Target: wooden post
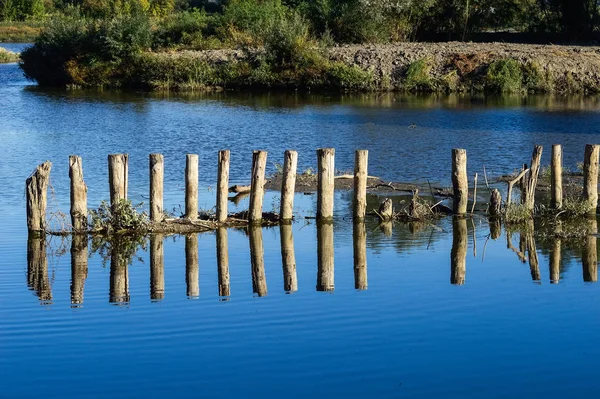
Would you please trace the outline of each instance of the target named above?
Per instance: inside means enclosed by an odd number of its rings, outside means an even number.
[[[36,292],[36,294],[42,304],[49,304],[52,299],[52,289],[48,275],[48,265],[46,249],[46,241],[45,237],[29,237],[27,243],[27,282],[29,287]]]
[[[389,222],[393,220],[394,214],[393,201],[389,198],[385,198],[383,202],[380,205],[378,211],[378,215],[382,223],[383,222]]]
[[[128,196],[128,154],[112,154],[108,156],[109,176],[109,187],[111,207],[115,206],[122,200],[126,200]]]
[[[149,157],[150,191],[150,220],[153,222],[159,222],[163,220],[164,216],[164,158],[162,154],[150,154]]]
[[[185,184],[185,218],[189,219],[193,221],[198,219],[198,179],[199,175],[198,170],[198,154],[187,154],[186,157]]]
[[[280,226],[281,251],[284,283],[284,290],[289,293],[292,293],[298,290],[295,254],[292,230],[292,225],[289,223],[281,223]]]
[[[164,259],[163,238],[162,234],[150,235],[150,299],[153,301],[159,301],[164,299]]]
[[[331,148],[322,148],[317,150],[318,166],[317,206],[317,220],[330,220],[333,218],[334,204],[334,175],[335,171],[334,166],[335,149]]]
[[[319,222],[317,225],[317,247],[318,267],[317,282],[316,291],[334,291],[334,240],[333,223],[329,222]]]
[[[230,279],[229,268],[228,245],[228,238],[227,229],[223,227],[219,227],[216,232],[217,252],[218,279],[219,291],[219,296],[224,297],[230,296]]]
[[[364,218],[366,214],[366,209],[367,205],[366,200],[368,169],[368,150],[356,150],[355,155],[354,180],[354,191],[353,214],[354,218],[359,220]]]
[[[264,252],[262,232],[262,227],[255,225],[248,226],[250,248],[252,275],[253,292],[262,297],[267,295],[267,287],[264,263]]]
[[[527,209],[532,212],[534,211],[535,203],[535,193],[540,167],[542,153],[543,147],[539,145],[536,145],[533,150],[530,167],[524,178],[525,178],[524,193],[524,204]]]
[[[468,193],[467,161],[467,154],[465,149],[452,149],[452,179],[454,199],[453,200],[453,213],[460,215],[467,213]]]
[[[598,202],[598,165],[600,149],[600,145],[592,145],[588,144],[585,148],[584,163],[583,169],[584,177],[583,200],[588,204],[588,214],[595,214]]]
[[[87,218],[88,214],[87,205],[87,187],[83,178],[82,159],[78,156],[72,155],[69,158],[70,195],[70,212],[72,228],[74,232],[83,232],[87,231],[88,222]]]
[[[49,182],[49,178],[52,165],[48,160],[42,164],[38,166],[31,176],[26,179],[26,201],[27,223],[29,234],[43,234],[46,229],[47,190]]]
[[[267,151],[253,151],[252,164],[251,189],[250,195],[248,219],[250,223],[261,223],[262,219],[262,210],[264,194],[264,178],[266,166],[267,155]]]
[[[216,209],[216,214],[218,222],[223,222],[227,220],[228,214],[228,193],[230,158],[230,150],[220,150],[218,157],[218,167]]]
[[[281,193],[281,205],[280,216],[282,221],[288,221],[293,219],[293,208],[297,167],[297,159],[298,155],[296,151],[290,150],[286,150],[284,154],[283,179]]]
[[[70,248],[71,258],[71,303],[72,307],[77,307],[83,303],[84,293],[84,286],[88,271],[88,236],[77,234],[72,236],[71,249]]]
[[[366,242],[366,227],[364,222],[355,222],[353,225],[353,241],[354,263],[354,275],[355,289],[360,290],[366,290],[368,286],[367,269]]]
[[[199,283],[198,238],[198,234],[189,234],[185,236],[186,275],[186,279],[187,297],[190,299],[195,299],[199,297]]]
[[[462,285],[465,283],[466,269],[467,243],[467,222],[465,218],[457,217],[453,217],[453,241],[451,251],[451,275],[450,282],[454,285]]]
[[[111,252],[110,280],[109,297],[109,303],[126,304],[130,302],[128,271],[128,265],[122,258],[119,249],[119,245],[115,244]]]
[[[527,178],[526,174],[529,170],[527,164],[523,164],[521,171],[522,174],[520,180],[518,181],[519,187],[521,193],[521,197],[520,198],[521,204],[525,204],[525,200],[526,184]]]
[[[596,235],[598,230],[597,225],[597,221],[595,217],[589,219],[588,224],[589,222],[588,233],[585,239],[585,244],[583,248],[582,255],[583,279],[586,282],[597,282],[598,276],[598,272],[597,268],[598,264],[597,255],[597,239]]]
[[[524,232],[528,257],[532,279],[535,282],[541,282],[541,275],[539,267],[539,262],[535,243],[534,234],[534,224],[533,220],[527,220],[527,227],[525,232]]]
[[[494,188],[491,192],[490,202],[489,204],[488,213],[490,217],[496,217],[501,216],[501,205],[502,201],[500,191]]]
[[[562,146],[558,144],[552,145],[551,173],[551,207],[554,209],[561,209],[563,200],[562,185],[562,165],[563,161],[562,150]]]

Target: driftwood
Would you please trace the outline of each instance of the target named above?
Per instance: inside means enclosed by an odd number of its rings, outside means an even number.
[[[515,183],[520,182],[520,181],[523,176],[530,170],[528,169],[524,169],[512,180],[508,182],[508,188],[507,197],[506,201],[507,205],[511,203],[512,199],[512,190]]]
[[[245,186],[241,185],[234,185],[230,187],[229,187],[228,191],[231,193],[250,193],[251,188],[250,185]]]

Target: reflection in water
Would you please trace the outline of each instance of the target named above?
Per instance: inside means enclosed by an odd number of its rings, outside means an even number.
[[[334,235],[333,224],[330,222],[317,223],[317,248],[318,262],[317,285],[316,287],[317,291],[334,291]]]
[[[150,236],[150,299],[156,301],[164,299],[164,259],[163,236],[159,234]]]
[[[388,237],[391,237],[393,232],[393,222],[389,221],[387,222],[381,222],[379,226],[380,229],[383,234]]]
[[[367,272],[366,239],[366,227],[364,222],[356,222],[353,226],[353,238],[354,260],[354,273],[355,289],[362,290],[366,290],[368,286]]]
[[[52,292],[50,283],[48,277],[48,266],[46,250],[46,244],[45,237],[40,238],[29,238],[27,244],[27,260],[28,264],[27,273],[27,279],[29,288],[35,291],[42,304],[46,304],[52,300]]]
[[[126,304],[130,302],[128,272],[128,262],[120,255],[119,246],[115,244],[111,252],[110,279],[109,302],[120,304]]]
[[[198,235],[196,234],[185,235],[185,247],[186,269],[186,278],[187,294],[188,298],[195,298],[199,297],[199,274],[198,251]]]
[[[551,243],[550,260],[550,284],[558,284],[560,280],[561,253],[562,251],[562,241],[560,237],[560,233],[562,232],[562,223],[558,219],[554,228],[554,233],[553,238]]]
[[[532,280],[536,282],[541,282],[541,273],[540,273],[538,256],[534,236],[534,224],[533,220],[529,220],[526,227],[524,232],[521,233],[521,238],[520,242],[524,241],[526,247]]]
[[[459,217],[453,217],[453,240],[451,252],[451,271],[450,282],[454,285],[460,285],[465,284],[467,247],[467,222],[465,218]]]
[[[229,264],[227,228],[222,227],[217,229],[216,235],[217,249],[218,282],[219,288],[219,296],[225,297],[230,296],[230,283]]]
[[[250,246],[253,292],[262,297],[267,295],[267,287],[264,264],[264,253],[262,232],[262,228],[259,226],[249,226],[248,229]]]
[[[284,284],[284,290],[287,292],[292,293],[298,290],[297,274],[296,269],[296,265],[292,227],[291,223],[282,223],[280,226],[281,250],[283,272]]]
[[[596,282],[598,277],[597,274],[597,238],[595,234],[597,234],[597,221],[595,217],[592,219],[587,220],[588,228],[588,233],[586,236],[582,255],[583,277],[584,282]]]
[[[84,287],[88,272],[88,239],[87,235],[76,234],[78,235],[73,235],[71,245],[71,304],[75,307],[83,303]]]
[[[494,240],[498,239],[501,235],[501,222],[500,218],[496,217],[493,218],[489,218],[488,220],[490,231],[490,237],[493,241]]]

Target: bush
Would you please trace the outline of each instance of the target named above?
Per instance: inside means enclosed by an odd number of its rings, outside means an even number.
[[[203,49],[215,47],[215,41],[218,43],[217,39],[213,37],[212,40],[206,40],[207,37],[215,34],[216,25],[219,23],[218,16],[212,16],[203,11],[194,10],[190,12],[183,12],[171,15],[160,20],[154,34],[153,48],[184,47],[196,49]]]
[[[340,88],[344,90],[359,91],[373,89],[375,85],[375,80],[373,75],[370,71],[366,71],[355,65],[348,65],[340,62],[336,62],[331,65],[328,70],[328,79],[331,85],[334,87]]]
[[[488,68],[486,78],[486,87],[488,90],[502,93],[517,93],[522,91],[523,74],[519,62],[513,59],[502,59],[491,63]]]
[[[92,231],[99,232],[103,232],[110,234],[123,232],[132,233],[138,233],[147,231],[149,224],[149,220],[145,211],[141,212],[137,210],[143,204],[133,205],[130,200],[121,200],[115,206],[111,207],[107,202],[103,201],[98,209],[90,209],[91,227]]]
[[[433,89],[431,74],[432,67],[431,60],[427,58],[422,58],[410,64],[407,71],[405,83],[405,88],[411,91],[429,91]]]

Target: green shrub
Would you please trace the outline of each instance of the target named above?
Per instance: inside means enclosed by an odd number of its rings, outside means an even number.
[[[504,219],[505,223],[510,224],[521,223],[528,220],[530,220],[533,216],[532,212],[523,204],[511,203],[507,204],[504,210]]]
[[[138,209],[143,204],[134,205],[128,200],[122,200],[113,206],[109,205],[106,201],[102,201],[99,209],[90,209],[90,224],[92,231],[99,232],[103,232],[109,234],[125,232],[126,233],[138,233],[147,231],[149,224],[149,220],[145,211],[138,213]]]
[[[429,91],[433,89],[433,84],[431,76],[432,64],[431,60],[427,58],[422,58],[410,64],[406,73],[405,88],[411,91]]]
[[[215,41],[220,44],[217,38],[213,36],[218,22],[218,16],[210,15],[203,11],[194,10],[190,12],[182,12],[170,15],[160,20],[154,34],[153,48],[182,47],[186,48],[201,49],[212,48],[216,47]],[[210,36],[210,40],[206,39]]]
[[[488,68],[486,78],[486,88],[491,91],[503,93],[517,93],[522,91],[523,74],[519,62],[513,59],[501,59],[491,63]]]
[[[329,83],[334,87],[352,91],[360,91],[372,89],[375,87],[375,80],[372,72],[366,71],[355,65],[348,65],[341,62],[336,62],[331,64],[327,71]]]

